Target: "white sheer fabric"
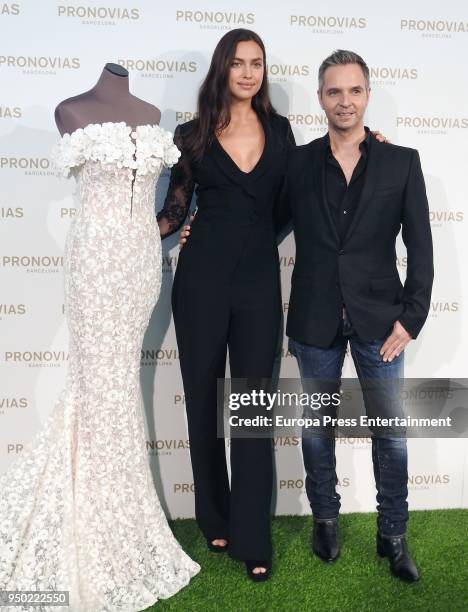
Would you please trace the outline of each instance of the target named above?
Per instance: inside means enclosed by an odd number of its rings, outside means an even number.
[[[67,384],[48,420],[21,458],[0,478],[0,590],[69,590],[72,612],[136,611],[146,608],[160,598],[168,598],[186,585],[201,568],[184,553],[170,530],[155,491],[145,449],[145,431],[139,379],[140,352],[144,334],[161,287],[161,243],[154,210],[155,184],[164,165],[172,166],[180,156],[170,134],[157,126],[138,126],[134,132],[124,123],[93,124],[63,136],[54,153],[54,161],[64,174],[75,174],[81,204],[68,234],[65,253],[65,301],[70,334],[70,352]],[[30,610],[59,610],[64,608],[34,608]]]

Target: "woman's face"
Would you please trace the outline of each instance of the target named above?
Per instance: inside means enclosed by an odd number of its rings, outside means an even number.
[[[254,41],[245,41],[237,44],[235,55],[230,68],[229,77],[229,86],[232,97],[237,100],[244,100],[253,98],[258,92],[262,84],[265,69],[262,50],[260,46]]]

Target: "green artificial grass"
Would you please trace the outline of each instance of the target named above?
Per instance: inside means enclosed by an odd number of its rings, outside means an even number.
[[[146,611],[209,612],[269,612],[273,611],[368,612],[392,611],[453,612],[468,610],[468,510],[411,511],[408,533],[409,546],[421,574],[420,582],[413,584],[403,583],[390,574],[387,560],[378,558],[375,548],[375,514],[348,514],[340,516],[340,528],[342,544],[341,557],[333,564],[322,563],[310,550],[311,517],[287,516],[274,518],[272,528],[274,549],[273,574],[267,583],[253,583],[247,578],[244,564],[230,559],[228,555],[208,551],[206,544],[193,520],[177,520],[172,523],[174,533],[186,552],[201,565],[201,572],[181,591],[170,599],[160,601]]]

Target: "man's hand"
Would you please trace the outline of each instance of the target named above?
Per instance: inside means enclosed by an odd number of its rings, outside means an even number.
[[[371,132],[379,142],[390,143],[391,141],[384,136],[380,131],[376,130],[377,131],[371,131]]]
[[[189,225],[184,225],[180,233],[179,244],[179,250],[181,250],[184,245],[187,241],[187,239],[190,235],[191,230],[191,226]],[[191,213],[190,219],[190,223],[192,223],[194,219],[197,212],[196,208],[192,215]]]
[[[398,357],[405,348],[412,338],[410,334],[406,330],[398,320],[394,324],[392,333],[386,340],[380,349],[380,353],[383,357],[383,362],[391,362],[396,357]]]
[[[179,245],[179,249],[183,249],[182,248],[186,242],[188,237],[190,236],[190,225],[184,225],[183,228],[180,233]]]

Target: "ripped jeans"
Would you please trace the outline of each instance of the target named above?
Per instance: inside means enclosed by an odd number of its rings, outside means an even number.
[[[404,351],[391,362],[384,362],[379,352],[384,340],[378,340],[371,342],[360,340],[347,320],[344,321],[331,348],[324,349],[289,339],[289,350],[297,359],[305,392],[308,380],[336,380],[338,389],[347,346],[349,341],[350,350],[360,381],[372,380],[377,384],[381,381],[386,381],[386,388],[392,388],[391,381],[403,378]],[[372,439],[372,453],[373,467],[377,492],[377,525],[379,533],[384,536],[398,536],[405,534],[408,518],[408,508],[407,499],[408,493],[407,448],[405,436],[394,437],[388,436],[380,437],[373,432]],[[315,435],[302,437],[302,448],[306,477],[306,490],[314,518],[319,519],[337,518],[340,507],[340,496],[336,489],[337,482],[334,435],[323,436]],[[389,412],[398,413],[399,399],[394,397]]]

